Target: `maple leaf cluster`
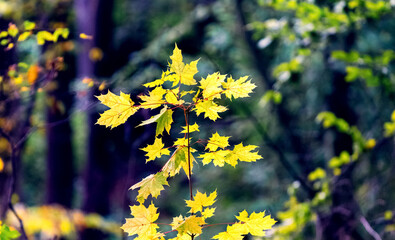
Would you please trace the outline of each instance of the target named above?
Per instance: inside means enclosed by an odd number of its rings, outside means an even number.
[[[167,71],[163,72],[160,79],[144,84],[144,86],[150,89],[146,94],[138,96],[140,100],[138,104],[132,101],[130,95],[120,92],[119,96],[111,92],[97,97],[102,103],[110,108],[100,115],[97,124],[112,128],[116,127],[126,122],[128,118],[141,109],[154,109],[162,107],[158,114],[142,122],[139,126],[157,123],[154,143],[140,149],[146,152],[146,162],[153,161],[164,156],[169,156],[167,161],[159,172],[150,175],[134,185],[130,189],[138,189],[137,200],[140,204],[131,207],[131,214],[134,218],[128,218],[122,228],[130,236],[138,234],[137,240],[164,239],[167,233],[177,231],[177,237],[170,240],[189,240],[201,234],[203,228],[212,226],[205,221],[214,215],[215,210],[212,206],[216,200],[217,192],[215,191],[208,195],[197,191],[196,195],[192,197],[192,190],[190,186],[191,200],[186,200],[186,204],[190,209],[189,216],[180,216],[173,218],[170,232],[158,232],[159,225],[155,223],[159,216],[153,202],[146,208],[144,204],[148,197],[157,198],[168,183],[168,178],[173,177],[183,169],[190,182],[193,168],[196,161],[193,155],[197,150],[193,148],[195,143],[205,144],[205,151],[197,157],[202,159],[203,166],[212,162],[216,166],[223,167],[226,163],[234,167],[240,162],[254,162],[262,158],[257,151],[258,146],[250,145],[245,146],[241,143],[231,148],[228,141],[230,137],[220,135],[216,132],[207,140],[191,141],[190,133],[199,131],[198,123],[190,124],[188,115],[193,111],[198,117],[202,114],[214,122],[220,117],[220,113],[227,111],[227,107],[220,105],[217,101],[224,97],[231,99],[248,97],[256,86],[245,76],[235,80],[231,76],[223,75],[218,72],[209,75],[197,82],[194,78],[197,71],[198,60],[185,64],[180,50],[176,45]],[[270,216],[266,216],[264,212],[252,213],[248,218],[248,214],[245,210],[236,217],[239,221],[227,227],[226,231],[218,234],[212,239],[243,239],[242,235],[251,234],[257,236],[265,236],[265,230],[270,229],[275,222]],[[165,147],[161,137],[166,130],[169,135],[173,121],[173,112],[178,109],[183,110],[186,124],[180,133],[185,136],[175,140],[172,146]],[[171,153],[170,149],[174,149]]]

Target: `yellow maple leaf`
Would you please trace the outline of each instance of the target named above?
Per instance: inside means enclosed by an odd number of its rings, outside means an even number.
[[[220,94],[223,89],[222,88],[222,83],[224,82],[226,75],[220,75],[219,72],[215,72],[217,73],[209,74],[206,79],[202,78],[199,88],[201,88],[203,96],[205,99],[212,100],[216,98],[221,98],[221,94]]]
[[[149,158],[145,161],[148,162],[154,160],[156,159],[154,158],[159,158],[163,155],[169,155],[170,153],[170,152],[167,148],[163,148],[164,146],[164,145],[161,138],[156,138],[153,145],[147,145],[147,147],[140,149],[148,153],[145,155]]]
[[[170,72],[173,72],[177,74],[177,75],[181,75],[183,69],[185,65],[183,62],[183,57],[181,51],[178,47],[176,43],[173,51],[173,55],[170,56],[170,58],[172,61],[172,63],[170,65]]]
[[[96,124],[104,125],[107,127],[111,127],[111,129],[120,125],[121,124],[125,123],[128,118],[132,115],[138,111],[139,107],[134,106],[134,102],[130,99],[130,95],[120,92],[119,96],[112,93],[112,92],[108,91],[108,93],[104,95],[97,96],[101,103],[109,107],[110,109],[101,114]]]
[[[228,155],[230,151],[228,150],[218,150],[220,151],[209,152],[202,154],[197,157],[202,158],[204,159],[202,161],[203,165],[209,164],[212,160],[215,166],[223,167],[225,162],[225,160]]]
[[[170,73],[175,73],[176,77],[175,78],[171,78],[168,80],[173,81],[173,86],[177,85],[180,80],[181,84],[188,85],[196,85],[196,82],[193,77],[198,71],[197,68],[197,63],[199,60],[192,61],[190,64],[184,64],[183,62],[183,58],[180,48],[179,50],[176,44],[175,47],[173,51],[173,55],[169,58],[173,61],[170,65]]]
[[[164,102],[165,104],[165,100],[163,100],[163,96],[166,92],[166,90],[161,87],[156,87],[147,95],[142,95],[138,97],[143,101],[140,106],[145,109],[154,109],[161,106]]]
[[[214,211],[215,213],[216,208],[205,208],[202,213],[202,217],[205,219],[209,218],[213,216],[214,216]]]
[[[178,99],[179,88],[174,88],[176,89],[167,89],[167,94],[166,92],[165,98],[166,102],[175,105],[180,105],[184,103],[184,100],[180,99]]]
[[[189,125],[189,130],[190,134],[192,132],[198,131],[197,132],[201,131],[199,129],[199,125],[198,127],[197,123],[196,123],[192,125]],[[182,127],[184,130],[179,133],[187,133],[188,127],[186,126],[182,126]]]
[[[187,138],[177,138],[177,139],[174,143],[175,146],[188,146],[188,142]],[[190,142],[192,138],[189,138]]]
[[[190,212],[194,213],[201,212],[202,212],[203,208],[203,207],[207,207],[212,205],[214,204],[216,200],[217,194],[216,190],[213,192],[212,192],[208,197],[206,193],[200,193],[198,190],[194,198],[194,200],[185,200],[187,205],[187,206],[191,208]]]
[[[227,109],[226,107],[218,105],[212,101],[210,100],[206,100],[197,103],[194,110],[196,111],[196,115],[198,116],[202,113],[204,113],[204,117],[207,118],[207,117],[212,120],[214,121],[219,118],[220,118],[218,114],[218,113],[226,111]]]
[[[229,146],[229,144],[228,139],[231,137],[227,137],[221,136],[216,132],[217,133],[212,134],[212,136],[209,140],[207,146],[206,144],[206,149],[208,149],[211,151],[215,151],[219,148],[225,149],[224,148],[228,146]]]
[[[235,81],[232,77],[228,77],[225,82],[222,83],[223,88],[225,89],[224,92],[226,96],[230,99],[235,98],[240,98],[249,97],[249,95],[256,86],[255,84],[251,83],[251,81],[246,81],[248,80],[248,76],[244,76]]]
[[[265,212],[261,212],[257,213],[253,212],[250,216],[248,216],[248,212],[245,210],[241,212],[240,211],[239,216],[235,217],[244,224],[239,225],[239,230],[244,231],[246,235],[248,233],[249,233],[254,236],[265,236],[265,232],[263,231],[271,229],[272,227],[276,222],[274,219],[272,219],[270,215],[265,216]]]
[[[167,178],[163,172],[159,172],[156,174],[152,174],[148,176],[138,183],[135,184],[129,189],[133,190],[137,188],[140,188],[138,192],[137,201],[142,204],[149,195],[151,195],[156,198],[158,196],[159,196],[161,191],[164,190],[164,185],[168,185]]]
[[[226,162],[234,167],[238,163],[237,160],[243,161],[246,162],[254,162],[263,158],[257,153],[259,152],[252,152],[259,146],[251,145],[243,146],[243,144],[241,143],[235,146],[234,147],[234,148],[225,159],[225,163]]]
[[[127,218],[125,224],[121,228],[130,236],[138,234],[139,239],[154,239],[158,234],[156,229],[159,228],[157,224],[153,223],[159,218],[159,213],[157,213],[157,208],[151,203],[147,209],[144,205],[136,205],[130,207],[133,218]]]
[[[171,225],[173,230],[177,230],[178,232],[181,236],[185,234],[193,235],[197,235],[202,233],[202,225],[206,223],[205,222],[203,218],[195,215],[191,215],[191,216],[184,218],[181,216],[173,218],[173,221]]]
[[[227,230],[223,232],[221,232],[214,236],[213,239],[224,240],[242,240],[244,239],[243,232],[240,231],[239,226],[240,224],[235,223],[237,224],[229,225],[227,226]]]

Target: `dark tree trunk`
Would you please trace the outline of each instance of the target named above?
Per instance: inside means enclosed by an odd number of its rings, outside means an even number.
[[[74,166],[72,148],[72,132],[69,119],[73,100],[73,96],[69,90],[70,83],[75,77],[75,57],[70,53],[66,52],[62,53],[64,61],[64,69],[57,72],[55,79],[48,79],[54,88],[47,92],[47,101],[48,105],[47,112],[47,121],[46,130],[48,150],[47,151],[47,160],[46,199],[46,203],[51,204],[59,204],[69,208],[72,207],[73,193]],[[48,17],[49,21],[63,22],[67,25],[68,14],[70,10],[70,4],[60,2]]]
[[[355,165],[353,162],[344,166],[340,175],[335,178],[332,187],[332,205],[328,214],[320,214],[319,219],[320,228],[322,232],[318,234],[325,240],[346,239],[361,239],[356,230],[356,226],[358,223],[358,205],[354,198],[354,188],[352,180],[352,175]],[[356,116],[349,104],[349,83],[345,81],[346,74],[332,69],[332,91],[328,99],[329,110],[334,113],[337,117],[342,118],[352,125],[356,125]],[[338,157],[342,151],[346,151],[350,153],[354,152],[352,147],[353,143],[351,136],[335,130],[328,134],[333,134],[333,154]],[[344,50],[348,52],[354,44],[355,40],[355,33],[352,31],[345,36]],[[329,55],[326,57],[327,65],[330,65],[329,60]]]
[[[56,89],[48,93],[48,97],[47,101],[49,104],[47,111],[47,125],[46,129],[48,146],[47,157],[47,185],[46,202],[50,204],[55,203],[68,207],[72,207],[74,169],[71,137],[72,133],[69,120],[70,114],[70,110],[73,98],[69,91],[69,83],[74,77],[74,60],[72,56],[67,53],[64,57],[64,63],[66,66],[66,71],[59,71],[57,78],[53,80],[57,87]]]
[[[88,124],[89,128],[88,135],[88,148],[87,163],[84,176],[84,192],[82,210],[88,213],[97,213],[104,216],[110,213],[110,195],[114,182],[113,169],[114,161],[112,153],[114,150],[111,146],[111,142],[108,141],[109,137],[109,130],[95,124],[99,116],[98,109],[94,107],[88,113]],[[106,73],[100,72],[107,67],[100,68],[102,63],[93,62],[89,57],[89,52],[93,47],[97,47],[105,54],[112,42],[112,17],[113,1],[99,0],[76,0],[75,4],[77,15],[78,32],[87,34],[93,36],[93,40],[81,40],[82,50],[79,56],[79,67],[78,71],[80,77],[89,77],[93,78],[98,74],[102,75]],[[107,235],[99,230],[87,228],[80,232],[79,239],[104,239]],[[96,102],[97,100],[94,96],[99,94],[98,90],[92,89],[89,95],[88,102]]]

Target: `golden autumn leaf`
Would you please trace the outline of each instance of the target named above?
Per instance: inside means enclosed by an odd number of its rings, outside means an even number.
[[[214,236],[213,239],[224,240],[242,240],[244,239],[243,232],[239,230],[239,225],[242,225],[240,224],[232,224],[234,225],[229,225],[227,226],[227,230],[223,232],[221,232]]]
[[[226,75],[221,75],[217,72],[213,74],[209,74],[205,80],[204,78],[200,81],[200,85],[199,87],[200,89],[201,87],[203,96],[205,99],[212,100],[216,98],[221,98],[222,84],[224,82]]]
[[[167,91],[161,87],[156,87],[147,95],[142,95],[138,97],[143,101],[141,104],[141,108],[148,109],[154,109],[161,106],[165,102],[163,98],[163,96]]]
[[[169,58],[173,61],[170,65],[170,72],[168,73],[175,73],[176,77],[168,79],[168,80],[173,81],[173,86],[176,86],[181,80],[181,84],[188,85],[196,85],[196,82],[193,77],[198,72],[197,67],[197,63],[199,60],[192,61],[190,64],[185,64],[183,61],[183,57],[180,49],[179,49],[176,44],[175,47],[173,51],[173,55]]]
[[[217,194],[216,190],[213,192],[212,192],[208,197],[206,193],[200,193],[198,190],[194,198],[194,200],[186,200],[186,203],[189,208],[191,208],[190,212],[193,213],[201,212],[203,211],[203,207],[207,207],[212,205],[214,204],[216,200]]]
[[[250,162],[254,162],[262,158],[263,157],[259,155],[258,152],[252,152],[259,146],[251,145],[243,146],[242,142],[241,144],[236,145],[226,158],[224,161],[233,166],[237,165],[238,161]]]
[[[195,124],[189,125],[189,131],[190,133],[193,132],[197,131],[198,132],[200,131],[199,128],[198,124],[196,122]],[[184,129],[184,130],[179,133],[187,133],[188,127],[186,126],[181,127]]]
[[[163,155],[169,155],[170,153],[170,151],[166,148],[164,148],[164,145],[161,138],[155,138],[154,144],[150,145],[144,148],[142,148],[140,149],[148,153],[145,155],[148,157],[147,162],[154,160],[157,158],[159,158]]]
[[[230,151],[226,150],[218,150],[220,151],[209,152],[202,154],[197,157],[202,158],[203,158],[202,162],[204,166],[205,165],[209,164],[211,161],[216,166],[223,167],[225,163],[225,160],[228,155]]]
[[[208,149],[211,151],[215,151],[219,148],[221,148],[223,149],[230,145],[229,144],[228,139],[231,137],[228,137],[220,136],[217,132],[211,135],[213,136],[208,140],[208,144],[206,145],[206,149]]]
[[[171,225],[173,230],[177,230],[180,235],[189,234],[197,235],[202,233],[202,225],[206,223],[205,222],[203,218],[195,215],[193,215],[184,218],[181,216],[173,218],[173,221]]]
[[[274,219],[272,219],[270,215],[265,215],[265,212],[261,212],[257,213],[253,212],[250,216],[248,216],[248,212],[245,210],[241,212],[240,211],[239,216],[235,217],[244,224],[239,225],[239,230],[241,230],[245,232],[245,234],[249,233],[254,236],[265,236],[265,232],[263,231],[271,229],[272,227],[276,222]]]
[[[154,223],[159,217],[159,213],[157,213],[157,208],[151,203],[147,209],[144,205],[136,205],[130,207],[133,218],[127,218],[125,224],[121,227],[129,236],[138,235],[139,239],[153,239],[158,236],[157,229],[158,225]]]
[[[256,85],[252,83],[250,82],[252,81],[248,80],[248,76],[244,76],[235,81],[232,77],[228,77],[225,82],[222,83],[223,88],[225,89],[224,92],[227,98],[232,99],[232,97],[236,99],[236,98],[240,98],[249,97],[249,95],[256,86]]]
[[[101,103],[109,107],[110,109],[101,114],[96,124],[103,125],[107,127],[111,127],[111,129],[125,123],[128,118],[132,115],[138,111],[139,107],[134,106],[134,102],[130,99],[130,95],[120,92],[119,96],[112,93],[112,92],[108,91],[108,93],[104,95],[97,96]]]
[[[214,121],[219,118],[220,118],[218,114],[219,113],[226,111],[227,109],[226,107],[219,105],[214,102],[210,100],[204,100],[206,101],[198,102],[196,105],[194,110],[196,111],[196,115],[198,116],[202,113],[204,113],[204,118],[208,118]]]

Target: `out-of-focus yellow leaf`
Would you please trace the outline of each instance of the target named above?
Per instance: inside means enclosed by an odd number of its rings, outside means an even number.
[[[81,39],[86,39],[91,40],[94,38],[90,35],[88,35],[84,33],[80,33],[80,35],[79,35]]]
[[[2,158],[0,156],[0,172],[2,172],[4,168],[4,162]]]
[[[28,70],[27,75],[27,79],[29,84],[32,85],[35,83],[38,77],[39,71],[40,71],[40,67],[38,65],[34,64],[35,65],[31,65]]]
[[[13,37],[15,37],[19,32],[19,31],[15,24],[11,23],[10,22],[8,29],[8,34]]]
[[[20,42],[21,41],[25,41],[31,34],[31,32],[22,32],[24,33],[20,34],[17,41]]]
[[[103,52],[100,48],[96,47],[95,47],[91,49],[90,48],[89,54],[89,58],[94,62],[96,62],[102,60],[103,56]]]

